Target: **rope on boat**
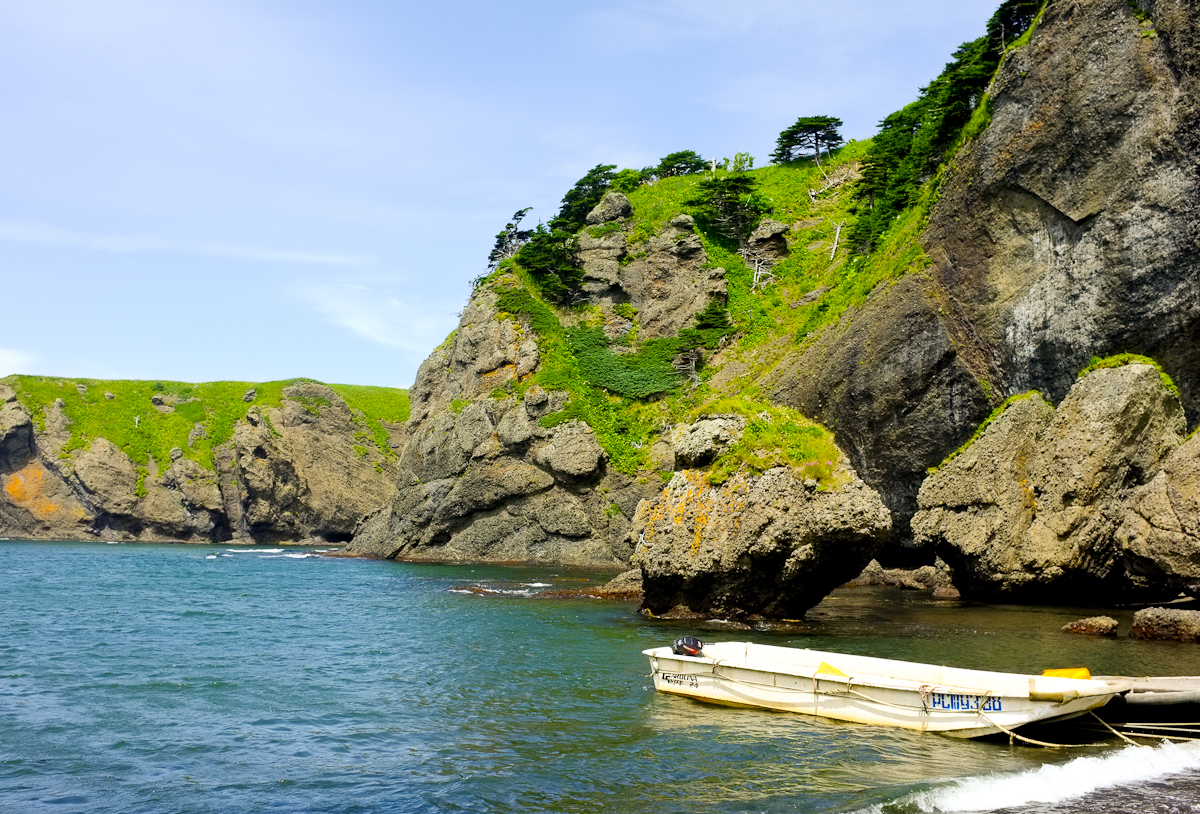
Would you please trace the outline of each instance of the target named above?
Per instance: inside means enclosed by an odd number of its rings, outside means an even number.
[[[988,714],[981,709],[977,711],[979,715],[1001,731],[1009,735],[1010,739],[1014,738],[1023,742],[1039,746],[1050,748],[1082,748],[1092,746],[1097,746],[1102,744],[1057,744],[1038,740],[1026,737],[1003,725],[992,719]]]
[[[1117,730],[1097,715],[1094,711],[1089,711],[1089,714],[1098,721],[1110,732],[1116,735],[1128,743],[1141,748],[1145,748],[1145,745],[1138,743]]]

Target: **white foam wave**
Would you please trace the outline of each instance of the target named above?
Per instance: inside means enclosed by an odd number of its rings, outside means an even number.
[[[316,554],[305,552],[291,552],[287,553],[277,554],[262,557],[265,558],[285,558],[300,559],[315,558],[319,556]]]
[[[1043,766],[1035,770],[1007,775],[995,774],[962,779],[940,787],[913,794],[889,804],[905,810],[925,812],[978,812],[1020,807],[1035,803],[1054,804],[1081,797],[1097,790],[1146,782],[1166,776],[1200,768],[1200,743],[1175,744],[1165,743],[1155,748],[1130,746],[1103,755],[1079,757],[1063,764]],[[863,813],[879,814],[883,808],[875,807]]]
[[[530,588],[538,588],[553,587],[548,583],[536,582],[534,583],[524,583],[523,585]]]
[[[205,557],[206,560],[212,560],[217,559],[217,555],[213,554],[210,554]]]
[[[284,550],[280,548],[268,549],[257,549],[252,548],[248,549],[226,549],[227,552],[244,554],[249,553],[253,554],[276,553],[280,553]]]

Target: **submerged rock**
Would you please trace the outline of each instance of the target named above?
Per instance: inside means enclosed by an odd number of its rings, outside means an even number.
[[[640,504],[630,532],[638,540],[635,557],[643,575],[644,609],[660,617],[685,608],[693,613],[737,619],[748,617],[798,619],[836,587],[860,572],[890,530],[890,516],[876,493],[843,468],[837,485],[825,491],[809,488],[789,469],[780,467],[753,478],[738,474],[720,486],[710,486],[701,470],[678,471],[661,494]]]
[[[1113,637],[1117,636],[1119,624],[1116,619],[1106,616],[1099,616],[1077,620],[1062,627],[1062,631],[1068,633],[1098,636]]]
[[[1142,639],[1169,640],[1192,642],[1200,641],[1200,611],[1185,610],[1172,608],[1148,608],[1139,611],[1135,614],[1130,634],[1132,638]]]

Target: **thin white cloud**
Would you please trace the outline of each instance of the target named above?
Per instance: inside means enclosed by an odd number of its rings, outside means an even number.
[[[33,366],[37,359],[36,355],[20,350],[0,347],[0,377],[15,374],[25,374],[33,372]]]
[[[333,265],[360,265],[368,262],[366,258],[352,255],[293,251],[212,243],[195,243],[140,236],[94,235],[64,229],[41,222],[0,218],[0,242],[75,245],[95,250],[118,253],[133,252],[166,252],[262,261]]]
[[[432,313],[418,303],[402,299],[392,291],[358,283],[341,282],[337,283],[313,283],[302,288],[299,293],[327,322],[350,331],[372,342],[424,356],[452,330],[457,321],[453,315]]]

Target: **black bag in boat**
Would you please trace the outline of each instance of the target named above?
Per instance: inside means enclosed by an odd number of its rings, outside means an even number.
[[[686,636],[675,640],[672,650],[675,655],[698,656],[704,646],[703,642],[696,638],[691,636]]]

